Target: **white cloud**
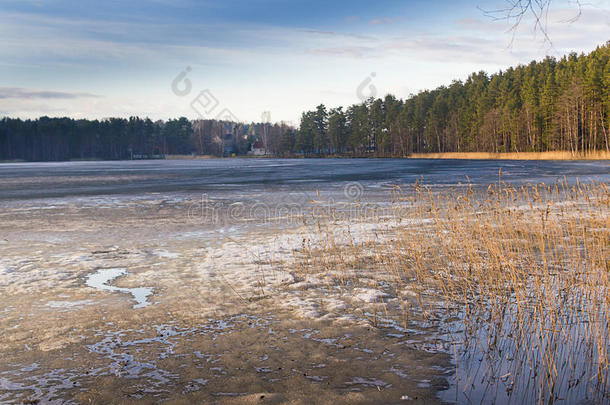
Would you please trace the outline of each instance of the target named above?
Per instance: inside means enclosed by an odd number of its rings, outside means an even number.
[[[349,42],[326,47],[309,48],[309,53],[322,56],[344,57],[357,59],[370,58],[394,58],[402,56],[406,59],[419,62],[434,61],[456,61],[473,64],[473,72],[478,69],[474,65],[494,63],[499,66],[528,62],[535,59],[540,59],[548,54],[558,57],[573,51],[588,51],[607,41],[610,24],[610,10],[591,9],[585,8],[579,18],[572,22],[565,22],[574,17],[575,9],[557,9],[550,12],[545,28],[551,42],[547,40],[541,32],[535,32],[533,20],[526,18],[514,33],[510,29],[510,25],[505,22],[470,18],[456,20],[456,28],[451,32],[435,34],[423,34],[381,39],[374,44],[361,41],[359,43]]]
[[[0,87],[0,99],[66,99],[89,98],[99,98],[100,96],[94,94],[83,92],[72,92],[28,89],[13,87]]]
[[[390,24],[394,23],[408,20],[408,18],[404,17],[381,17],[379,18],[375,18],[370,21],[371,26],[372,25],[377,25]]]

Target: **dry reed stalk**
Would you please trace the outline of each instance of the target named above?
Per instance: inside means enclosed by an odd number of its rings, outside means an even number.
[[[392,214],[372,221],[368,215],[340,225],[340,221],[318,221],[316,244],[305,243],[298,258],[300,274],[316,274],[326,278],[329,287],[338,285],[347,290],[361,286],[382,286],[397,299],[398,304],[377,303],[372,305],[371,323],[383,326],[394,317],[406,332],[409,324],[434,322],[440,330],[451,330],[456,355],[484,361],[485,370],[460,368],[460,379],[464,382],[463,395],[470,395],[469,387],[476,377],[490,384],[484,395],[494,400],[517,398],[528,402],[551,403],[586,398],[602,401],[610,401],[610,227],[610,197],[606,184],[584,184],[568,185],[567,181],[514,188],[500,179],[483,193],[469,189],[442,193],[432,191],[417,183],[412,193],[392,192]],[[366,228],[364,224],[377,221],[379,229]],[[371,314],[363,306],[360,312]],[[358,302],[351,305],[358,310]]]

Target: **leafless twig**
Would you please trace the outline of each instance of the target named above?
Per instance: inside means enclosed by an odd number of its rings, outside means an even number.
[[[528,16],[533,17],[534,23],[534,32],[538,31],[542,33],[546,42],[553,45],[548,33],[548,15],[552,0],[505,0],[507,7],[490,10],[478,7],[485,15],[495,21],[506,21],[512,24],[508,32],[512,32],[512,36],[511,45],[514,40],[517,29],[522,23],[524,18]],[[571,18],[562,22],[572,23],[579,19],[582,13],[582,5],[580,0],[572,0],[571,2],[575,4],[577,8],[577,14]]]

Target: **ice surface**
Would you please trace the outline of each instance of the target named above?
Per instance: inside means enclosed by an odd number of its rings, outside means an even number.
[[[147,301],[147,297],[153,294],[153,289],[149,287],[126,288],[109,285],[108,283],[119,277],[128,274],[125,268],[112,268],[110,269],[101,269],[89,276],[86,282],[87,286],[98,289],[108,291],[127,293],[132,295],[136,302],[133,308],[136,309],[145,307],[151,304],[151,303]]]

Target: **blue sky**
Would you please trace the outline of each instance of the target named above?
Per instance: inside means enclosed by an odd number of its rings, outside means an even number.
[[[494,21],[481,10],[504,7],[504,0],[465,1],[354,0],[350,1],[254,0],[167,0],[95,1],[1,0],[0,8],[0,116],[37,117],[41,115],[93,118],[139,115],[159,119],[181,116],[213,118],[224,111],[243,121],[258,121],[264,111],[270,111],[272,120],[297,123],[301,112],[323,102],[330,106],[346,105],[360,102],[358,88],[367,78],[374,87],[364,86],[366,96],[372,91],[378,96],[390,93],[402,98],[418,91],[466,78],[470,72],[482,70],[491,72],[548,55],[559,56],[569,51],[586,52],[610,39],[610,0],[594,0],[584,5],[580,18],[573,23],[566,22],[577,14],[575,2],[555,0],[545,22],[553,44],[546,43],[540,33],[533,32],[531,21],[525,21],[513,36],[506,21]],[[172,82],[182,71],[191,85],[188,94],[179,95],[172,91]],[[192,108],[192,101],[213,100],[203,108]],[[205,89],[208,99],[200,98]],[[181,90],[186,83],[179,81]]]

